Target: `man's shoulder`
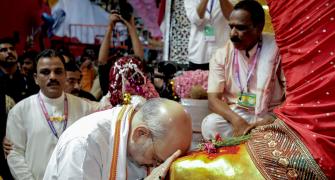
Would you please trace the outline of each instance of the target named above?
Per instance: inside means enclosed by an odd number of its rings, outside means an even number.
[[[268,44],[276,45],[275,37],[274,34],[266,32],[263,32],[262,35],[263,44],[270,45]]]
[[[11,120],[18,121],[30,121],[31,119],[27,117],[31,117],[36,111],[39,107],[37,104],[38,100],[37,99],[37,94],[34,95],[32,95],[20,101],[11,108],[8,113],[8,117],[7,121],[13,121]]]
[[[18,111],[24,108],[28,108],[35,107],[35,108],[37,107],[32,104],[36,101],[37,103],[37,94],[33,94],[35,95],[32,95],[18,102],[11,110],[12,111]]]
[[[92,101],[84,98],[80,97],[67,93],[66,94],[67,98],[68,98],[70,103],[78,103],[82,106],[93,105],[94,103],[94,106],[97,102]]]
[[[215,57],[210,59],[214,60],[213,59],[217,61],[221,61],[220,62],[225,64],[226,63],[228,62],[224,62],[227,60],[227,56],[228,56],[230,51],[231,53],[234,48],[233,45],[230,40],[228,41],[226,42],[228,43],[224,43],[226,44],[222,46],[217,49],[216,50],[213,55]]]
[[[110,126],[112,119],[113,109],[110,109],[106,110],[93,113],[89,115],[83,117],[78,120],[68,128],[67,129],[62,135],[62,142],[65,143],[74,140],[87,140],[92,137],[101,136],[101,132],[109,132]]]
[[[96,98],[90,93],[86,91],[82,90],[80,90],[79,93],[79,97],[85,98],[92,101],[96,101]]]

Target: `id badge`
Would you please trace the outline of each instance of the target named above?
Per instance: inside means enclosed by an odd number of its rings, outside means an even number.
[[[205,39],[206,42],[214,42],[215,40],[215,30],[213,26],[211,25],[206,25],[204,29]]]
[[[238,96],[237,105],[243,108],[250,109],[254,109],[256,104],[256,94],[250,93],[239,93]]]

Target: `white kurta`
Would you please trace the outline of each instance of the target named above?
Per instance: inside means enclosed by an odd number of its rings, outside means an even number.
[[[29,97],[19,102],[9,113],[8,117],[6,137],[13,143],[13,149],[8,156],[8,163],[11,171],[15,179],[42,179],[48,162],[54,149],[58,140],[52,132],[45,118],[39,103],[37,94]],[[71,126],[78,119],[94,111],[98,108],[98,104],[77,97],[69,94],[66,94],[68,101],[68,122],[67,127]],[[49,116],[63,116],[64,110],[64,94],[60,97],[56,99],[49,99],[40,92],[42,98],[48,112]],[[59,136],[62,134],[64,122],[53,122],[55,128]]]
[[[197,64],[203,64],[208,63],[217,48],[221,47],[225,45],[229,38],[229,29],[228,22],[223,15],[221,11],[220,4],[219,0],[209,0],[205,14],[203,19],[200,18],[197,12],[197,8],[202,0],[185,0],[184,2],[186,14],[190,22],[190,27],[191,25],[188,47],[188,57],[190,62]],[[215,30],[215,42],[206,42],[205,40],[204,29],[205,25],[212,25]],[[211,13],[209,13],[209,10],[213,1],[213,8]]]
[[[116,121],[121,107],[118,107],[94,113],[79,120],[64,133],[60,139],[51,157],[43,179],[48,180],[81,179],[107,180],[109,178],[113,147],[110,140],[114,130],[112,130],[112,121]],[[143,167],[139,167],[127,159],[127,178],[130,180],[134,180],[138,178],[142,178],[146,176],[146,169]]]
[[[263,43],[255,69],[249,83],[249,92],[255,94],[257,97],[255,111],[251,112],[237,106],[238,93],[241,92],[239,84],[235,77],[234,58],[234,47],[231,41],[227,43],[224,47],[217,50],[210,62],[210,68],[208,82],[208,93],[223,93],[223,98],[224,100],[234,112],[250,123],[255,123],[258,117],[264,117],[270,114],[275,107],[281,104],[284,94],[284,86],[282,85],[284,80],[279,67],[280,61],[279,51],[272,34],[263,33],[262,38],[262,43]],[[212,113],[205,118],[202,122],[202,134],[205,139],[213,139],[218,132],[223,137],[229,137],[233,135],[233,130],[231,124],[220,115]],[[247,83],[247,76],[249,68],[252,66],[253,61],[252,57],[256,54],[258,45],[255,45],[249,52],[249,57],[246,56],[246,51],[238,50],[237,53],[237,57],[239,63],[241,86],[245,88]]]

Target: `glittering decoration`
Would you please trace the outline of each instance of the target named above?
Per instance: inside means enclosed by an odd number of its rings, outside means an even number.
[[[153,85],[147,78],[143,72],[143,66],[142,62],[138,58],[130,56],[125,56],[127,57],[122,57],[115,63],[111,69],[109,77],[110,81],[109,89],[111,96],[110,101],[113,106],[124,104],[129,104],[131,99],[131,95],[138,95],[143,97],[147,99],[157,97],[159,96]]]
[[[123,96],[123,104],[126,105],[130,104],[131,100],[131,95],[128,93],[124,93]]]
[[[61,122],[65,120],[65,117],[63,116],[50,116],[50,121]]]
[[[178,101],[180,99],[178,95],[176,94],[175,89],[175,85],[174,80],[170,80],[169,83],[170,88],[171,86],[173,100]]]
[[[170,168],[170,180],[198,180],[209,179],[213,180],[236,179],[249,179],[253,180],[264,179],[262,175],[257,168],[250,157],[247,150],[245,143],[237,146],[222,147],[217,149],[217,153],[208,153],[204,151],[199,151],[191,152],[186,156],[179,158],[173,162]]]

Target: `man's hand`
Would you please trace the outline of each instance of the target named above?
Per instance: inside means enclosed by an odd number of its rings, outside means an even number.
[[[89,69],[92,67],[92,61],[88,59],[86,59],[81,65],[80,67],[81,71],[86,68]]]
[[[121,17],[123,16],[119,16],[120,20],[126,25],[128,29],[133,28],[135,29],[136,25],[135,24],[135,20],[134,16],[131,16],[130,20],[128,21],[123,18]]]
[[[181,155],[181,151],[179,150],[178,150],[168,158],[164,163],[157,167],[153,169],[149,176],[146,177],[145,180],[160,180],[164,179],[172,163],[175,159]]]
[[[116,12],[118,11],[112,11],[112,13],[109,17],[109,27],[114,27],[115,23],[121,19],[121,16]]]
[[[2,143],[3,143],[3,148],[5,155],[6,158],[12,149],[13,151],[13,146],[12,148],[13,145],[5,136]]]
[[[264,117],[257,117],[257,119],[255,125],[257,126],[261,126],[273,123],[275,119],[273,116],[269,115],[265,115]]]
[[[233,128],[233,136],[236,137],[241,136],[246,134],[252,129],[255,127],[255,124],[251,124],[247,123],[248,122],[244,119],[240,117],[241,118],[239,118],[235,120],[231,123]]]

